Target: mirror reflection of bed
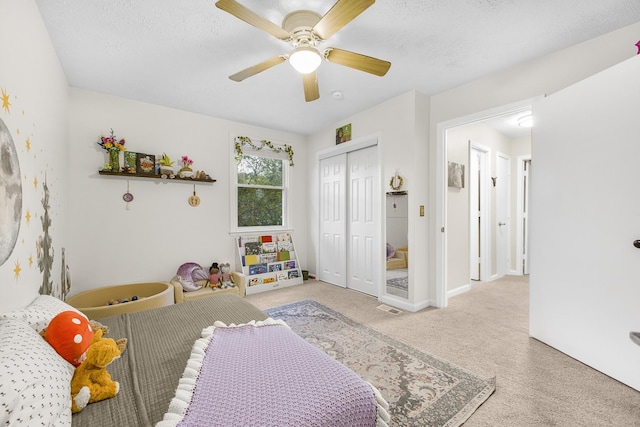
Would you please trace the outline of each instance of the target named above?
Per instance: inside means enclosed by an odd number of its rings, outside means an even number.
[[[386,293],[408,299],[408,197],[406,191],[393,191],[387,193],[386,202],[386,241],[387,245],[386,276]]]

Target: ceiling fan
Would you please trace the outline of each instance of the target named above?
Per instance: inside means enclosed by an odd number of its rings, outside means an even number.
[[[295,11],[285,16],[281,27],[258,15],[234,0],[220,0],[215,3],[217,7],[279,39],[290,43],[294,48],[291,53],[276,56],[229,76],[231,80],[239,82],[288,60],[294,68],[302,74],[304,92],[307,103],[319,99],[319,89],[317,81],[317,69],[323,59],[338,64],[379,76],[384,76],[391,66],[390,62],[337,48],[329,47],[320,52],[317,48],[317,44],[328,39],[373,4],[376,0],[338,0],[324,16],[311,11],[303,10]]]

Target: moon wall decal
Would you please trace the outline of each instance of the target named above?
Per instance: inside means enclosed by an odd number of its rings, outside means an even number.
[[[4,264],[11,254],[17,241],[21,223],[22,211],[22,188],[20,168],[16,150],[14,143],[8,128],[2,119],[0,119],[0,198],[3,202],[0,206],[0,266]]]

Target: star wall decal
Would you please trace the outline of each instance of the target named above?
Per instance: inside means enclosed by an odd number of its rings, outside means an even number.
[[[6,110],[7,113],[11,112],[9,106],[10,108],[9,96],[3,88],[1,91],[2,92],[2,96],[0,98],[2,101],[2,108]]]
[[[22,270],[20,266],[19,261],[16,261],[15,266],[15,268],[13,269],[14,275],[15,273],[15,278],[18,279]]]
[[[31,144],[30,139],[28,136],[25,142],[25,144],[27,152],[29,152],[31,148]]]
[[[37,188],[38,184],[38,182],[37,178],[34,178],[33,184],[35,185],[33,186]]]
[[[28,260],[29,264],[29,266],[32,266],[33,264],[33,256],[29,256]]]
[[[27,224],[29,224],[30,223],[31,215],[28,209],[25,215],[25,219]]]

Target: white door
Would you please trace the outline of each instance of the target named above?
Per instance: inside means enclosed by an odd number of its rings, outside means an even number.
[[[522,167],[523,167],[522,198],[522,246],[521,250],[522,256],[522,273],[528,276],[529,272],[529,205],[530,181],[531,159],[523,160]]]
[[[499,278],[505,275],[509,272],[510,264],[510,211],[509,213],[511,188],[510,182],[511,178],[510,167],[510,157],[502,153],[497,153],[495,195],[496,193],[496,225],[495,229],[496,247],[496,271],[495,275]]]
[[[640,348],[630,340],[630,331],[640,331],[640,249],[634,248],[634,241],[640,239],[640,121],[637,116],[640,109],[640,55],[548,96],[534,106],[535,125],[532,132],[535,164],[531,179],[530,292],[530,335],[640,391]]]
[[[487,209],[487,192],[488,148],[474,142],[470,140],[469,181],[469,210],[470,274],[470,279],[477,281],[488,281],[489,273],[488,261],[490,258],[488,248],[487,218],[488,214]]]
[[[346,287],[346,230],[347,218],[346,214],[347,198],[346,186],[347,170],[347,153],[320,160],[320,239],[319,262],[320,269],[319,276],[320,280],[340,286]]]
[[[378,269],[380,261],[379,245],[377,237],[379,220],[380,202],[378,179],[377,147],[371,147],[348,153],[349,186],[348,225],[347,260],[348,288],[360,291],[374,296],[378,296]]]

